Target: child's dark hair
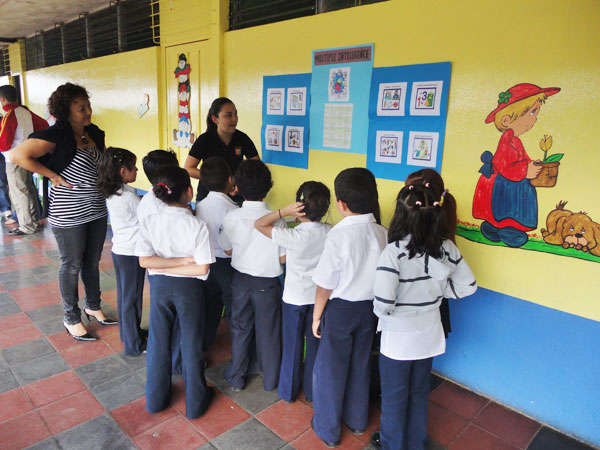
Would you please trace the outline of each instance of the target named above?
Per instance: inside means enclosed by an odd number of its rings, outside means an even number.
[[[17,102],[18,97],[16,88],[14,86],[10,85],[2,85],[4,86],[0,86],[0,97],[4,97],[7,101],[12,103]]]
[[[157,171],[153,191],[157,198],[169,205],[179,203],[183,194],[191,185],[189,174],[186,170],[177,166],[164,166]]]
[[[305,213],[305,217],[314,222],[320,221],[327,212],[330,205],[330,190],[323,183],[314,181],[307,181],[300,186],[296,194],[296,201],[304,204],[303,212]]]
[[[204,160],[200,168],[200,179],[205,188],[209,191],[215,191],[225,193],[231,173],[229,166],[223,158],[214,156]]]
[[[238,168],[235,175],[235,180],[239,193],[245,200],[254,201],[259,201],[264,199],[272,187],[273,184],[269,168],[260,160],[249,159],[242,162]]]
[[[171,150],[170,151],[157,149],[149,152],[142,160],[143,168],[146,175],[151,184],[155,184],[156,175],[159,169],[165,166],[180,166],[175,152]]]
[[[121,168],[125,167],[130,171],[134,170],[136,159],[136,155],[125,149],[113,147],[109,147],[101,156],[98,165],[98,174],[97,185],[99,190],[105,198],[109,197],[116,194],[118,190],[122,187],[123,183],[121,175]]]
[[[397,197],[396,208],[388,232],[388,242],[392,243],[403,239],[410,235],[410,240],[407,246],[410,258],[416,255],[428,255],[434,258],[440,258],[442,254],[442,243],[448,236],[445,216],[441,205],[445,200],[443,196],[439,196],[430,188],[423,184],[412,184],[403,186]]]
[[[420,183],[425,185],[432,189],[436,196],[440,197],[443,196],[444,200],[442,206],[445,215],[448,237],[452,242],[456,243],[457,215],[457,204],[455,199],[452,194],[445,189],[444,182],[440,174],[433,169],[422,169],[408,175],[405,181],[406,185],[417,183]]]
[[[334,186],[336,199],[344,202],[352,213],[361,214],[365,214],[372,213],[378,224],[381,224],[380,211],[376,181],[374,176],[370,171],[365,168],[350,168],[344,170],[338,174],[334,182]]]
[[[206,122],[207,126],[207,130],[217,130],[217,125],[213,122],[212,118],[213,116],[217,117],[221,111],[224,105],[229,104],[229,103],[234,104],[231,100],[225,97],[219,97],[213,101],[207,115]]]

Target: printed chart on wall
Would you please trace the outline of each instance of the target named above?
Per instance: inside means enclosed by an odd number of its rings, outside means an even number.
[[[448,95],[450,80],[451,66],[449,62],[392,67],[374,68],[371,81],[369,108],[369,126],[367,152],[367,167],[379,178],[403,181],[407,175],[422,168],[433,168],[439,172],[441,168],[446,121]]]
[[[365,153],[368,129],[368,100],[373,60],[373,44],[359,46],[321,50],[314,50],[312,54],[313,62],[311,89],[310,126],[311,124],[310,148],[355,153]]]
[[[263,76],[263,122],[261,136],[263,161],[269,163],[307,169],[308,163],[309,120],[308,113],[310,105],[310,92],[311,74],[296,74],[295,75]]]

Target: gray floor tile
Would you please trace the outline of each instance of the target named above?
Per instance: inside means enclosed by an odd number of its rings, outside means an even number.
[[[28,447],[24,450],[62,450],[58,445],[52,436],[50,438]]]
[[[287,443],[284,441],[254,418],[252,418],[242,424],[223,434],[211,441],[211,444],[219,450],[232,450],[236,449],[253,450],[279,450]]]
[[[136,448],[130,439],[112,418],[107,414],[91,420],[55,436],[56,441],[61,449],[76,450],[135,450]]]
[[[103,384],[129,373],[133,372],[130,366],[117,355],[115,354],[82,366],[75,369],[76,373],[86,385],[90,388]]]
[[[48,336],[59,333],[64,333],[65,331],[62,319],[63,316],[61,314],[60,318],[55,318],[44,322],[36,323],[37,328],[46,336]],[[63,305],[58,305],[61,306],[61,310]]]
[[[125,352],[120,352],[118,355],[133,369],[135,370],[146,367],[146,355],[144,354],[136,356],[128,356],[123,353]]]
[[[44,338],[32,341],[31,341],[4,349],[1,352],[8,364],[12,366],[16,364],[19,364],[56,352],[53,346]]]
[[[91,391],[102,405],[109,411],[117,408],[135,400],[141,397],[145,394],[145,382],[136,373],[130,373],[123,376],[92,388]]]
[[[207,443],[197,449],[195,450],[216,450],[216,448],[209,443]]]
[[[145,367],[143,368],[138,369],[134,372],[144,381],[145,384],[147,378],[146,377],[146,369]]]
[[[3,243],[0,247],[0,257],[14,256],[24,254],[36,252],[37,250],[35,247],[28,243],[24,242],[19,242],[17,243]]]
[[[11,368],[17,380],[21,386],[34,382],[65,371],[70,369],[70,367],[59,354],[55,352],[30,361],[12,366]]]
[[[1,282],[5,289],[10,290],[20,289],[32,286],[39,284],[39,280],[36,279],[32,276],[25,276],[21,275],[15,279],[11,279],[6,281],[1,281]]]
[[[64,314],[64,310],[62,304],[55,304],[48,306],[34,309],[26,312],[26,313],[31,319],[36,324],[47,321],[51,319],[56,319],[61,322]]]
[[[0,393],[2,393],[13,389],[19,386],[19,384],[10,369],[7,365],[4,366],[0,365]]]
[[[46,250],[43,252],[45,256],[52,260],[56,262],[58,262],[60,261],[60,257],[58,249],[53,249],[49,250]]]
[[[2,317],[22,312],[21,308],[18,305],[12,298],[8,297],[0,300],[0,317]]]

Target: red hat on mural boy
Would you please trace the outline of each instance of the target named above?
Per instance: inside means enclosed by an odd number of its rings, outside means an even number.
[[[497,113],[506,107],[512,104],[529,97],[544,93],[548,96],[554,95],[560,91],[560,88],[556,87],[544,88],[531,84],[525,83],[520,83],[499,94],[498,105],[486,118],[485,123],[489,123],[493,122]]]

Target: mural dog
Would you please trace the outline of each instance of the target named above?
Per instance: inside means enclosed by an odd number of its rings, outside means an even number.
[[[600,225],[592,220],[585,212],[574,213],[564,208],[568,201],[559,201],[555,209],[548,214],[546,221],[546,228],[541,229],[543,240],[549,244],[560,245],[564,248],[572,248],[600,256]]]

